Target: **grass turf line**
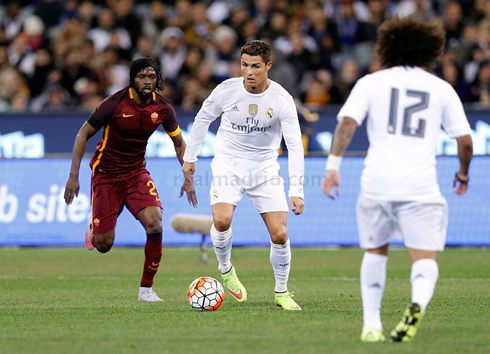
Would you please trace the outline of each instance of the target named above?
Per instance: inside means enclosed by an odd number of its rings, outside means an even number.
[[[144,257],[142,248],[115,248],[105,255],[76,248],[22,248],[18,250],[0,250],[0,353],[190,353],[391,353],[409,353],[428,352],[435,353],[489,353],[488,327],[490,314],[490,251],[483,249],[449,249],[439,255],[440,277],[435,295],[413,343],[361,343],[359,339],[362,323],[362,312],[359,285],[359,270],[363,252],[353,248],[331,251],[319,249],[294,248],[289,288],[304,311],[291,313],[275,307],[273,291],[274,283],[268,248],[237,248],[233,250],[232,260],[250,298],[244,305],[234,301],[226,291],[225,302],[217,312],[199,313],[192,310],[186,301],[186,290],[193,279],[206,275],[220,279],[216,264],[201,264],[198,249],[164,248],[163,259],[153,287],[165,303],[141,303],[136,300]],[[407,252],[395,250],[390,253],[385,294],[383,301],[382,318],[386,336],[400,319],[404,308],[410,301],[410,266]]]

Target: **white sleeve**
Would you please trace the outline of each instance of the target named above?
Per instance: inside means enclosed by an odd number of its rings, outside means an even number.
[[[344,117],[349,117],[355,120],[358,124],[360,126],[368,113],[369,107],[369,91],[368,87],[366,83],[366,78],[362,78],[357,81],[352,90],[348,98],[340,110],[337,116],[337,120],[340,122]]]
[[[462,103],[459,97],[452,87],[450,87],[446,95],[443,96],[446,98],[443,110],[442,125],[444,129],[450,138],[456,138],[467,135],[471,133],[471,129],[464,111]]]
[[[303,184],[304,180],[304,152],[297,110],[292,97],[289,97],[284,107],[280,118],[283,135],[288,151],[288,160],[289,180],[290,188],[288,194],[289,197],[297,197],[304,198]]]
[[[197,156],[200,152],[202,141],[204,140],[209,129],[210,124],[220,116],[222,112],[221,109],[221,91],[218,86],[203,103],[203,104],[196,116],[192,127],[191,132],[184,155],[183,160],[186,162],[197,162]]]

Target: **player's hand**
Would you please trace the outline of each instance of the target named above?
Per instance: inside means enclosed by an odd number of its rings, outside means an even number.
[[[66,204],[69,205],[71,204],[74,198],[74,196],[78,197],[79,187],[79,181],[77,176],[70,174],[70,176],[67,182],[65,187],[64,198]]]
[[[452,192],[455,193],[459,196],[463,196],[466,192],[468,188],[469,180],[469,179],[468,175],[464,175],[459,172],[457,172],[453,180],[453,187],[457,189]]]
[[[334,170],[328,170],[323,181],[323,183],[322,188],[325,194],[334,200],[339,196],[340,190],[340,178],[338,172]],[[335,195],[333,195],[332,190],[333,187],[335,187],[336,191]]]
[[[196,170],[196,163],[194,162],[184,162],[182,166],[182,171],[184,175],[184,178],[186,178],[190,176],[192,177],[194,174]]]
[[[190,176],[186,178],[185,179],[183,185],[182,185],[180,193],[179,198],[183,196],[184,192],[186,193],[187,197],[188,203],[195,208],[198,206],[197,196],[195,191],[195,187],[193,182],[193,178],[194,177]]]
[[[301,198],[297,197],[290,197],[290,205],[292,210],[295,215],[299,215],[303,213],[304,207],[304,202]]]

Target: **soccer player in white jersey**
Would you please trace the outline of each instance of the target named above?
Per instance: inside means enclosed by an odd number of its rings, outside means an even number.
[[[469,179],[468,173],[473,151],[469,125],[459,97],[449,84],[428,72],[441,53],[445,40],[444,28],[437,21],[426,23],[409,17],[402,19],[394,18],[385,22],[379,29],[375,52],[385,69],[363,77],[356,84],[337,117],[338,121],[328,162],[322,190],[333,199],[339,195],[340,178],[338,172],[342,157],[352,138],[357,126],[367,117],[367,130],[370,143],[361,180],[361,189],[357,207],[357,218],[361,247],[367,250],[362,261],[360,276],[363,308],[363,326],[361,340],[365,342],[384,341],[380,311],[385,284],[388,247],[391,238],[401,234],[403,238],[412,262],[410,281],[412,288],[411,304],[405,310],[402,320],[392,331],[390,335],[393,341],[407,342],[412,340],[433,294],[438,277],[438,266],[436,262],[436,252],[444,249],[447,224],[447,203],[439,190],[436,171],[436,151],[441,125],[449,136],[457,140],[460,166],[454,178],[455,193],[461,197],[467,191]],[[334,196],[333,187],[337,190]]]
[[[283,135],[287,146],[290,184],[289,195],[290,207],[295,215],[302,214],[304,206],[303,197],[304,155],[298,118],[296,108],[291,95],[277,83],[268,78],[268,72],[272,65],[270,60],[271,50],[267,43],[255,39],[245,44],[241,49],[241,69],[242,77],[229,79],[217,86],[203,104],[195,119],[184,157],[183,173],[186,179],[191,179],[196,169],[197,156],[210,124],[221,115],[221,120],[216,139],[216,153],[211,165],[213,177],[210,195],[214,224],[211,229],[211,237],[224,284],[235,299],[240,302],[246,301],[247,295],[246,289],[239,280],[231,262],[232,236],[231,224],[234,211],[244,192],[248,195],[253,204],[262,217],[270,234],[271,247],[270,258],[275,277],[275,300],[278,305],[286,310],[301,310],[300,306],[294,301],[287,287],[290,269],[291,257],[290,244],[286,228],[288,207],[284,190],[284,180],[279,176],[278,151]]]

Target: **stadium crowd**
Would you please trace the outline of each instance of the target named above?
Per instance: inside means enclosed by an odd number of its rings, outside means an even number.
[[[490,106],[490,0],[435,1],[421,0],[204,0],[162,0],[144,1],[122,0],[39,0],[35,1],[9,0],[0,5],[0,112],[40,112],[91,111],[108,95],[128,85],[128,65],[133,59],[150,55],[161,64],[165,79],[164,95],[183,110],[196,110],[217,84],[228,78],[240,76],[239,49],[247,40],[260,39],[267,41],[273,48],[273,65],[269,77],[282,85],[299,101],[311,110],[323,109],[326,105],[343,103],[357,80],[365,74],[380,69],[372,54],[378,28],[385,19],[395,15],[402,17],[413,15],[426,19],[436,18],[443,21],[447,37],[444,54],[434,72],[453,86],[463,101]]]

